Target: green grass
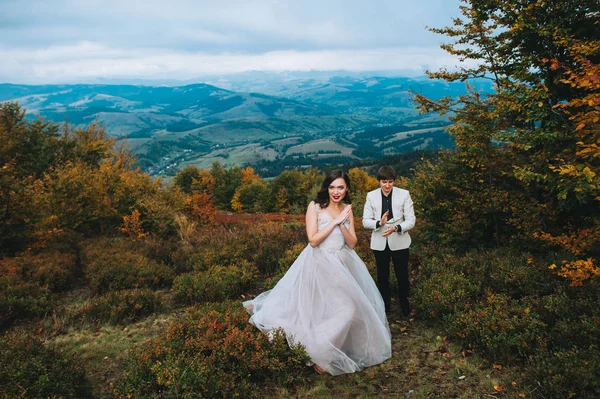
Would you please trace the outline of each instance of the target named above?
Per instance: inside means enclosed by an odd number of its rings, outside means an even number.
[[[333,151],[331,150],[341,151],[341,153],[333,155],[347,155],[352,153],[353,148],[347,147],[340,144],[330,139],[318,139],[290,147],[286,152],[285,156],[302,153],[302,154],[311,153],[315,153],[321,150],[324,151]]]
[[[460,346],[445,339],[435,331],[414,318],[409,320],[404,319],[392,320],[391,325],[393,353],[392,358],[380,365],[368,368],[360,372],[341,376],[317,375],[309,379],[306,384],[293,390],[273,387],[269,394],[270,398],[375,398],[410,398],[414,399],[437,398],[485,398],[518,397],[519,393],[512,388],[512,381],[517,377],[503,367],[491,364],[484,359],[462,350]]]
[[[178,311],[168,314],[154,315],[137,323],[124,326],[99,326],[95,327],[91,325],[86,328],[70,328],[63,334],[48,339],[47,344],[75,355],[84,363],[87,377],[91,383],[94,397],[111,397],[105,391],[120,376],[129,355],[138,345],[161,334],[171,321],[177,317]]]
[[[414,315],[410,318],[390,318],[393,352],[392,358],[381,364],[353,374],[337,376],[313,374],[311,369],[305,383],[290,388],[275,386],[265,386],[265,397],[274,398],[413,398],[518,398],[519,391],[512,386],[512,381],[518,381],[518,373],[499,365],[495,365],[443,337],[440,332],[422,322]],[[162,335],[169,324],[180,316],[184,308],[175,308],[161,314],[155,314],[137,323],[117,326],[86,324],[68,325],[68,315],[80,306],[88,294],[84,289],[66,294],[58,301],[54,317],[50,316],[44,321],[48,345],[64,350],[80,359],[83,363],[95,397],[101,398],[110,397],[111,386],[121,375],[129,355],[142,343]],[[392,314],[400,314],[393,303]],[[56,314],[64,315],[61,319]]]

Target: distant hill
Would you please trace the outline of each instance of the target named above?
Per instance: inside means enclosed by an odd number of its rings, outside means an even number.
[[[231,75],[208,81],[209,83],[235,91],[256,91],[271,95],[285,97],[313,103],[323,103],[333,106],[384,107],[412,107],[410,100],[412,93],[421,94],[433,99],[438,99],[445,96],[454,97],[466,93],[465,82],[448,82],[430,79],[425,76],[414,78],[391,76],[325,76],[287,73],[253,73],[251,74]],[[483,92],[493,92],[493,86],[489,79],[476,79],[468,82],[472,87]]]
[[[416,150],[444,148],[453,145],[443,128],[449,121],[436,115],[418,115],[411,101],[412,93],[419,93],[432,98],[461,95],[467,91],[464,84],[394,76],[339,76],[284,73],[256,73],[253,78],[233,75],[218,77],[207,83],[197,83],[183,86],[101,85],[84,84],[66,85],[30,85],[0,84],[0,101],[18,101],[31,118],[38,115],[59,123],[67,121],[71,126],[84,127],[95,120],[104,126],[108,134],[118,138],[118,145],[125,145],[138,156],[138,165],[150,173],[159,175],[172,174],[185,165],[209,166],[215,160],[227,165],[255,165],[263,168],[263,174],[268,174],[282,167],[349,162]],[[486,80],[471,82],[480,91],[490,92],[492,88]],[[318,147],[333,140],[342,147]],[[376,131],[387,128],[385,137]],[[288,151],[293,145],[302,150]]]

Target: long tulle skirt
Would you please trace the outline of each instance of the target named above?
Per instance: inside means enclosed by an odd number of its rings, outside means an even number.
[[[303,344],[312,361],[333,375],[356,372],[366,367],[381,363],[391,357],[391,337],[382,298],[364,263],[354,251],[345,246],[336,250],[315,248],[309,245],[303,251],[284,276],[273,289],[262,293],[253,300],[244,302],[244,306],[251,315],[250,322],[266,334],[277,328],[283,329],[290,344],[299,342]]]

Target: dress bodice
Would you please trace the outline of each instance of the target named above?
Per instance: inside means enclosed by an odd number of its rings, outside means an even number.
[[[321,243],[318,248],[330,251],[334,251],[342,249],[346,245],[343,234],[339,228],[335,228]],[[318,222],[318,231],[320,231],[326,227],[334,218],[324,209],[320,208],[319,204],[316,204],[317,208]],[[350,221],[346,219],[345,226],[350,229]]]

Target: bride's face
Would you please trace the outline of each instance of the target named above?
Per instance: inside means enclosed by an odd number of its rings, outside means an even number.
[[[347,192],[347,186],[345,180],[342,178],[338,178],[329,185],[328,190],[331,205],[332,204],[339,204],[344,198]]]

